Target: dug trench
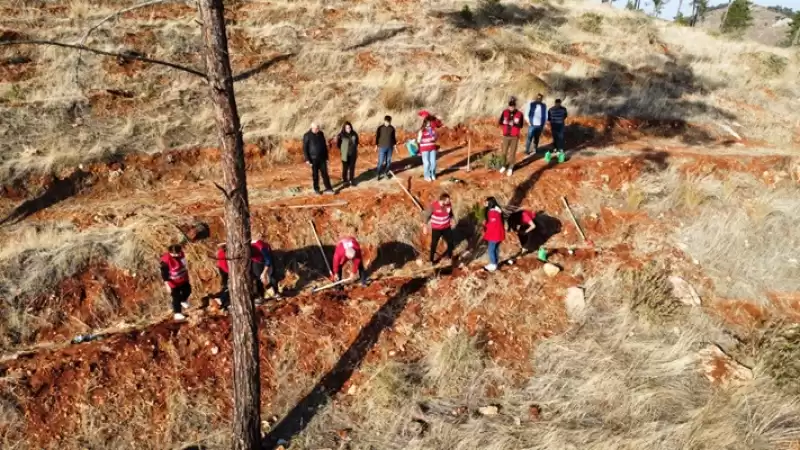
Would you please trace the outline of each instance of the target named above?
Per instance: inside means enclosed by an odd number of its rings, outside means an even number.
[[[494,136],[458,129],[445,133],[440,169],[449,172],[433,185],[421,182],[413,157],[393,164],[401,181],[423,205],[445,190],[452,195],[458,219],[458,252],[464,265],[446,273],[426,272],[415,262],[426,254],[428,238],[420,232],[420,216],[408,196],[391,180],[377,182],[368,174],[357,187],[342,190],[336,197],[311,198],[305,189],[308,175],[300,163],[296,143],[290,145],[288,162],[257,162],[266,154],[252,147],[248,154],[253,228],[272,243],[281,266],[281,285],[294,296],[282,302],[259,308],[264,418],[308,419],[302,408],[321,407],[330,398],[345,402],[362,382],[361,365],[390,360],[413,362],[420,359],[429,346],[455,328],[480,337],[493,361],[512,370],[519,382],[535,372],[529,356],[541,340],[563,332],[568,324],[563,298],[567,287],[579,286],[611,267],[634,270],[650,260],[669,261],[672,271],[691,281],[703,295],[713,296],[714,285],[687,254],[662,238],[654,247],[635,244],[636,234],[667,235],[676,227],[676,213],[654,216],[633,206],[629,187],[653,172],[752,174],[766,187],[784,182],[778,169],[789,164],[784,155],[744,156],[720,140],[717,154],[688,147],[669,136],[615,133],[613,139],[569,143],[575,148],[567,163],[546,165],[542,160],[526,161],[511,179],[486,169]],[[90,409],[102,423],[121,423],[132,415],[141,416],[154,429],[169,429],[175,390],[208,398],[221,428],[231,408],[231,343],[229,318],[214,310],[204,314],[193,309],[186,324],[164,320],[168,303],[155,276],[155,254],[152,261],[137,271],[93,261],[30,302],[29,315],[53,309],[62,313],[25,341],[15,340],[0,367],[3,398],[22,419],[20,430],[36,447],[81,446],[74,440],[86,426]],[[79,234],[100,227],[124,227],[148,214],[173,226],[157,237],[186,238],[196,299],[218,289],[212,256],[224,230],[221,210],[211,168],[204,180],[196,180],[198,169],[215,163],[215,150],[206,150],[180,157],[129,155],[121,166],[92,166],[97,183],[20,219],[1,232],[6,240],[18,226],[68,220]],[[550,258],[565,270],[550,279],[532,254],[492,275],[481,271],[480,204],[491,193],[507,203],[543,211],[560,224],[560,231],[549,237]],[[337,237],[349,233],[360,237],[374,282],[370,286],[348,288],[345,294],[329,291],[311,295],[308,288],[322,280],[327,271],[307,222],[313,219],[329,257]],[[561,197],[566,195],[594,249],[586,246],[563,208]],[[273,424],[272,439],[296,435],[296,419]],[[131,183],[146,170],[160,174],[152,184],[135,189]],[[172,442],[166,433],[150,433],[146,447],[162,447]],[[74,334],[95,333],[105,328],[102,338],[80,344],[69,343]],[[516,238],[510,235],[503,253],[508,257],[516,253]],[[340,206],[294,209],[288,206],[348,202]],[[99,434],[107,446],[113,444],[113,426]],[[360,158],[359,171],[369,171],[375,157]],[[189,232],[196,223],[207,224],[207,233],[197,236]],[[468,148],[476,156],[470,172],[464,171]],[[113,308],[100,310],[100,298],[113,303]],[[123,174],[108,178],[107,174],[124,167]],[[333,163],[331,172],[335,179],[339,171]]]

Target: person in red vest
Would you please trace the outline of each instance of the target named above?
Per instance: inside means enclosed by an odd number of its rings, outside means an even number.
[[[219,293],[211,295],[221,308],[226,309],[228,308],[230,299],[228,286],[229,276],[229,271],[228,262],[226,254],[226,243],[222,243],[218,244],[218,249],[216,255],[216,266],[221,279],[221,285]],[[207,300],[203,305],[207,307]]]
[[[437,129],[443,127],[443,122],[432,113],[426,110],[423,110],[418,113],[419,117],[424,118],[430,118],[430,123],[433,129]]]
[[[177,244],[173,244],[168,247],[168,251],[162,255],[160,262],[160,271],[167,290],[170,294],[172,299],[172,307],[175,320],[184,320],[186,317],[182,313],[182,308],[189,308],[188,298],[191,296],[191,288],[187,266],[186,259],[181,246]]]
[[[509,100],[508,104],[508,108],[501,113],[498,123],[501,126],[503,138],[501,148],[503,155],[503,166],[499,170],[501,174],[506,172],[508,176],[512,176],[516,155],[521,130],[524,124],[524,118],[523,113],[516,108],[516,98],[512,96]]]
[[[434,181],[436,178],[436,161],[438,146],[436,142],[438,137],[432,124],[431,116],[426,116],[423,120],[422,125],[417,135],[417,140],[423,164],[424,178],[427,181]]]
[[[433,202],[429,208],[425,213],[425,225],[423,225],[423,232],[427,234],[427,226],[429,226],[431,231],[430,263],[435,265],[435,258],[438,245],[441,238],[444,238],[446,245],[446,257],[452,261],[454,244],[453,229],[455,226],[455,221],[449,194],[443,192],[440,196],[438,201]]]
[[[521,209],[511,214],[508,219],[508,230],[517,232],[522,253],[526,253],[532,250],[530,245],[533,240],[534,236],[533,232],[536,227],[535,223],[536,213],[525,209]]]
[[[499,262],[499,247],[501,243],[505,238],[505,227],[503,221],[503,213],[498,203],[494,197],[487,197],[486,204],[484,230],[483,239],[488,242],[488,250],[490,263],[484,267],[486,270],[492,272],[497,270]]]
[[[337,244],[334,252],[333,261],[333,272],[332,277],[333,281],[338,281],[342,279],[344,264],[349,261],[352,262],[352,272],[354,276],[358,274],[362,285],[366,287],[367,281],[366,272],[363,265],[362,258],[362,252],[358,241],[353,237],[343,237]]]
[[[273,261],[270,247],[263,239],[263,235],[258,235],[255,239],[251,241],[251,268],[254,279],[256,283],[257,295],[257,299],[256,303],[260,303],[260,299],[265,296],[265,286],[269,285],[272,289],[276,298],[280,296],[279,287],[274,276]]]

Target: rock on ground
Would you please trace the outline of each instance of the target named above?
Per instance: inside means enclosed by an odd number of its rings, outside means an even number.
[[[701,306],[701,299],[693,287],[686,281],[680,277],[676,276],[670,276],[668,279],[672,286],[672,292],[675,297],[683,303],[689,306]]]
[[[712,344],[698,351],[698,358],[701,370],[706,377],[714,384],[724,387],[734,384],[740,384],[749,380],[753,379],[753,375],[752,370],[742,365],[724,352],[716,345]]]
[[[550,263],[546,263],[543,267],[543,269],[546,275],[550,277],[553,277],[558,274],[561,270],[559,267],[554,264]]]
[[[583,319],[586,305],[584,292],[582,288],[578,287],[569,287],[567,291],[565,299],[565,306],[568,317],[573,321],[579,321]]]
[[[493,416],[498,414],[499,413],[499,409],[498,407],[493,405],[488,405],[490,406],[485,406],[478,408],[478,411],[481,415],[486,416]]]

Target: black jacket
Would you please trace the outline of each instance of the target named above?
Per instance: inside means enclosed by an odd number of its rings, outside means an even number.
[[[317,161],[328,161],[328,146],[324,134],[321,130],[316,134],[309,130],[303,137],[303,151],[306,162]]]
[[[387,126],[383,124],[377,128],[376,135],[376,143],[378,147],[386,148],[387,147],[393,147],[397,144],[395,128],[391,125]]]

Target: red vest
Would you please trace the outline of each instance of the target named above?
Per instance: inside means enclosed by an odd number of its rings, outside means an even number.
[[[433,151],[437,149],[436,141],[437,137],[433,129],[429,127],[422,130],[422,135],[419,144],[419,152],[428,152]]]
[[[503,110],[502,119],[502,124],[503,136],[518,137],[522,128],[523,116],[522,111],[516,110],[512,113],[509,109]]]
[[[161,261],[166,264],[169,270],[169,279],[168,283],[171,288],[174,288],[188,283],[188,274],[185,256],[182,252],[178,258],[174,258],[170,253],[167,253],[162,256]]]
[[[261,240],[257,240],[251,243],[251,260],[254,262],[261,263],[261,264],[265,263],[264,257],[262,252],[266,249],[268,250],[269,246]]]
[[[431,229],[441,230],[450,228],[451,222],[452,207],[449,205],[445,208],[439,201],[435,201],[432,205],[432,213],[430,219]]]
[[[502,242],[505,237],[505,232],[501,210],[494,208],[490,210],[489,209],[487,221],[485,225],[484,240],[491,242]]]
[[[216,262],[217,267],[225,273],[229,273],[229,269],[226,254],[224,248],[219,248],[217,252],[217,264]]]
[[[533,222],[536,216],[536,214],[532,212],[527,210],[523,210],[521,215],[522,223],[528,225],[532,222]]]

